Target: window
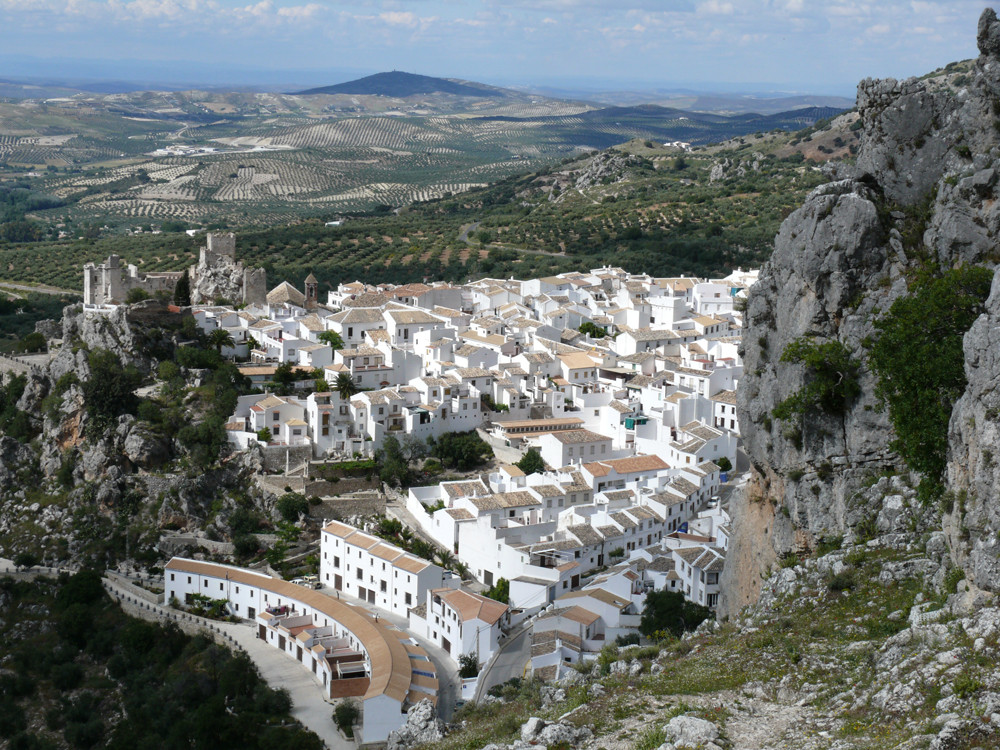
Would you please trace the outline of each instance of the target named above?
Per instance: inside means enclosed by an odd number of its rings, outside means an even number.
[[[405,597],[405,603],[406,605],[410,605],[412,600],[411,594],[406,592]]]
[[[175,575],[176,574],[172,573],[170,575],[170,580],[173,581],[175,580]]]
[[[279,421],[280,414],[276,411],[275,413],[274,411],[272,417],[273,421]]]

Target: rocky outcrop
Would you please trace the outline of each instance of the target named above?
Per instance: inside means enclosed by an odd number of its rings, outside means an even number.
[[[214,258],[209,264],[203,256],[191,274],[191,300],[193,304],[211,304],[218,299],[224,299],[233,304],[243,301],[244,277],[244,267],[242,263],[226,257]]]
[[[387,750],[405,750],[443,739],[446,733],[445,723],[438,719],[433,704],[425,698],[408,710],[406,724],[390,733],[387,744]]]
[[[732,178],[744,178],[748,171],[759,172],[765,156],[759,152],[754,152],[749,160],[733,160],[727,157],[713,164],[709,174],[710,183]]]
[[[883,511],[882,498],[859,493],[880,473],[901,463],[888,448],[894,434],[874,395],[875,379],[867,369],[863,342],[874,332],[873,321],[910,288],[908,281],[920,264],[932,259],[945,268],[961,264],[996,262],[995,238],[1000,232],[1000,217],[997,164],[1000,159],[1000,61],[995,40],[1000,37],[1000,24],[990,11],[980,23],[980,56],[960,91],[941,79],[864,81],[859,85],[858,105],[863,131],[856,167],[848,177],[816,189],[780,229],[773,254],[748,298],[743,339],[745,374],[738,388],[738,410],[742,435],[754,472],[747,492],[732,503],[734,534],[723,579],[720,613],[731,615],[755,599],[761,579],[780,555],[813,548],[824,535],[851,535],[858,524],[872,522]],[[843,343],[859,364],[860,395],[840,414],[811,413],[798,423],[775,419],[773,409],[805,383],[803,365],[780,361],[787,344],[802,337]],[[989,324],[984,322],[979,344],[971,343],[982,358]],[[977,470],[967,455],[954,474]],[[952,421],[954,440],[964,440],[963,428]],[[963,409],[972,415],[976,397],[971,395]],[[867,497],[872,506],[861,506],[856,498]]]
[[[625,154],[615,151],[608,151],[600,153],[593,157],[584,169],[579,172],[575,177],[574,187],[579,190],[589,188],[597,185],[618,183],[627,179],[631,170],[640,166],[644,162],[640,157],[630,154]]]

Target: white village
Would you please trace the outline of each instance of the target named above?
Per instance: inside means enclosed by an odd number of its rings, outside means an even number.
[[[174,557],[164,570],[164,601],[181,609],[196,596],[225,601],[228,613],[247,622],[261,639],[300,664],[328,701],[357,700],[361,709],[356,738],[359,744],[384,743],[407,722],[407,710],[424,701],[437,705],[448,683],[464,701],[482,694],[482,681],[515,640],[522,656],[512,677],[563,678],[578,662],[596,659],[605,644],[637,642],[644,603],[650,592],[671,591],[707,608],[715,608],[729,540],[728,496],[747,466],[740,452],[735,390],[743,369],[740,351],[742,308],[757,271],[737,271],[721,279],[663,278],[606,267],[529,280],[485,278],[458,285],[430,280],[399,286],[344,283],[322,295],[311,273],[300,289],[285,280],[267,292],[263,273],[237,263],[233,235],[210,235],[198,265],[186,272],[145,275],[114,257],[85,268],[85,310],[99,316],[115,309],[132,289],[171,290],[184,273],[191,275],[192,313],[197,324],[262,392],[242,396],[224,428],[233,451],[263,451],[272,474],[291,477],[308,464],[360,462],[389,451],[413,451],[451,435],[473,433],[495,454],[486,470],[400,488],[386,484],[390,521],[433,551],[430,560],[406,550],[372,529],[328,519],[321,529],[316,577],[286,581],[268,572],[198,558]],[[272,389],[278,371],[286,374],[286,388]]]

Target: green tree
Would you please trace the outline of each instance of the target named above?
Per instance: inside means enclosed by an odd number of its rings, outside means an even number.
[[[649,636],[658,631],[667,631],[679,638],[684,632],[694,630],[700,623],[711,616],[711,611],[707,608],[686,600],[681,592],[663,590],[647,593],[640,621],[639,630],[644,635]]]
[[[173,299],[174,304],[180,306],[191,306],[191,291],[189,274],[186,269],[178,280],[174,288]]]
[[[983,267],[964,267],[948,271],[936,278],[925,278],[915,284],[911,295],[897,299],[884,317],[875,322],[876,336],[870,343],[868,361],[878,380],[876,395],[887,408],[896,434],[892,445],[910,468],[923,474],[930,485],[938,485],[947,461],[948,425],[954,404],[966,387],[962,337],[983,310],[992,282],[993,272]]]
[[[729,458],[724,456],[714,462],[719,466],[721,471],[726,472],[730,471],[732,468],[732,464]]]
[[[606,329],[598,326],[594,323],[590,321],[586,321],[578,327],[578,331],[594,338],[601,338],[605,336],[607,332]]]
[[[339,373],[333,386],[333,390],[339,394],[343,399],[348,400],[352,396],[358,392],[358,387],[349,373]]]
[[[90,353],[88,360],[90,372],[89,376],[82,386],[84,401],[87,411],[87,437],[93,440],[98,438],[111,429],[116,419],[123,414],[134,414],[138,406],[138,399],[134,392],[141,382],[141,376],[132,365],[124,367],[114,353],[101,349],[96,349]]]
[[[269,428],[266,426],[257,431],[257,439],[265,443],[269,443],[272,439],[273,436]]]
[[[278,392],[284,395],[290,393],[292,386],[297,379],[297,375],[293,364],[289,362],[283,362],[276,367],[273,380],[277,387]]]
[[[401,449],[400,442],[394,437],[390,436],[385,438],[381,449],[376,455],[379,465],[379,475],[382,481],[392,486],[402,487],[408,483],[409,475],[409,467]]]
[[[540,473],[545,471],[545,464],[537,448],[530,448],[520,460],[515,465],[519,468],[526,474]]]
[[[126,304],[133,304],[150,299],[150,294],[143,289],[138,287],[129,290],[126,296],[125,301]]]
[[[208,344],[216,349],[217,353],[221,355],[221,351],[225,347],[235,348],[235,342],[230,332],[227,329],[219,327],[212,330],[208,335]]]
[[[494,454],[492,449],[474,430],[460,433],[446,433],[435,439],[428,439],[431,455],[440,460],[443,465],[463,472],[480,466]]]
[[[501,577],[488,590],[484,592],[484,596],[495,600],[505,604],[509,603],[510,587],[509,580],[505,578]]]
[[[470,679],[479,675],[479,663],[475,654],[461,654],[459,658],[459,676],[464,679]]]
[[[17,351],[22,352],[39,352],[45,350],[47,342],[44,335],[37,331],[28,334],[19,340],[17,346]]]
[[[338,332],[331,330],[327,330],[318,334],[317,337],[318,341],[328,344],[335,350],[339,350],[344,348],[344,342],[341,336]]]

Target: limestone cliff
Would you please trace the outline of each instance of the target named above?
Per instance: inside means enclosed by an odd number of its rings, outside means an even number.
[[[875,380],[866,363],[863,341],[874,332],[873,322],[899,297],[908,293],[908,280],[918,264],[936,260],[943,269],[969,263],[995,264],[1000,217],[997,201],[1000,147],[1000,24],[993,10],[985,11],[979,25],[980,56],[964,80],[939,75],[923,79],[863,81],[858,88],[858,108],[864,132],[851,177],[817,188],[780,228],[773,255],[748,299],[744,335],[745,375],[738,392],[739,422],[754,473],[747,492],[733,501],[734,537],[724,577],[721,613],[730,615],[756,599],[763,576],[780,555],[813,548],[824,535],[853,537],[860,525],[873,522],[883,509],[879,500],[865,499],[858,492],[886,469],[902,464],[888,447],[894,436],[888,419],[874,397]],[[965,504],[969,522],[951,535],[957,542],[971,533],[971,523],[985,526],[990,541],[975,542],[972,558],[1000,584],[996,530],[1000,525],[998,513],[985,507],[1000,473],[984,467],[983,450],[994,450],[1000,458],[1000,442],[984,400],[1000,370],[989,351],[992,318],[986,316],[967,337],[970,386],[951,422],[953,461],[950,477],[956,493],[967,485],[980,501]],[[859,362],[860,396],[849,403],[843,415],[813,414],[798,422],[773,418],[774,407],[804,385],[804,366],[780,361],[787,344],[802,337],[842,343]],[[1000,315],[1000,295],[994,292],[990,310]]]

